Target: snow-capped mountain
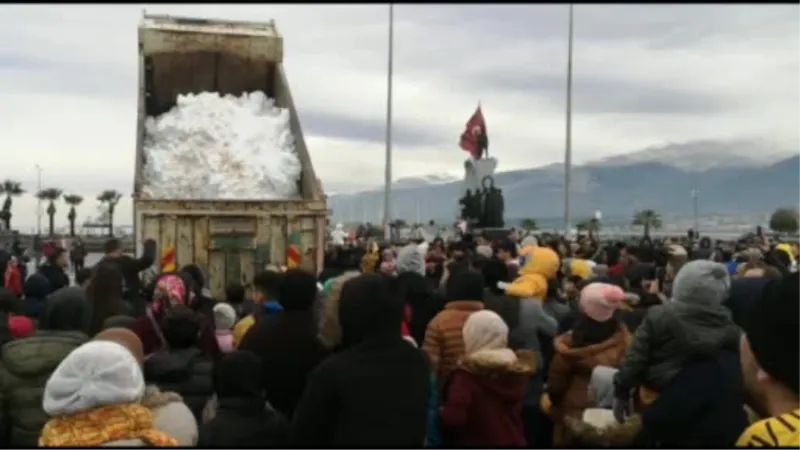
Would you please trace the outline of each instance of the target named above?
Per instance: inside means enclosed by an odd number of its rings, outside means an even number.
[[[792,151],[757,139],[727,141],[701,140],[682,143],[670,143],[650,147],[630,153],[604,158],[587,164],[600,167],[617,166],[625,166],[646,163],[660,163],[687,171],[696,172],[719,168],[739,168],[767,166],[790,156]]]

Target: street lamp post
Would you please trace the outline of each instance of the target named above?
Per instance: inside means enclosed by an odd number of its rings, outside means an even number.
[[[572,128],[572,94],[573,50],[573,5],[569,4],[568,34],[567,73],[566,104],[566,117],[564,171],[564,230],[565,236],[569,236],[572,228],[571,220],[571,205],[570,200],[571,188],[572,142],[571,138]]]
[[[38,193],[42,191],[42,175],[43,169],[39,164],[35,164],[35,168],[37,171],[37,235],[41,235],[42,219],[42,200],[38,197]]]
[[[699,204],[698,200],[699,196],[699,193],[697,189],[692,189],[691,194],[692,201],[693,205],[693,212],[694,230],[694,234],[697,235],[699,234]]]
[[[387,241],[391,240],[391,196],[392,166],[392,120],[393,74],[393,4],[389,3],[388,53],[387,94],[386,129],[385,170],[383,212],[384,237]]]

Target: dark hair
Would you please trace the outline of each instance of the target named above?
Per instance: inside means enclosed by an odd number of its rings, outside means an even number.
[[[55,264],[55,263],[59,258],[62,255],[66,253],[66,250],[62,247],[56,247],[48,257],[47,259],[51,264]]]
[[[92,278],[92,269],[83,267],[75,272],[75,280],[78,285],[84,285],[82,284]]]
[[[310,309],[313,305],[317,297],[317,284],[316,277],[312,274],[302,269],[289,269],[284,273],[279,285],[277,299],[285,311],[305,311]]]
[[[201,330],[198,318],[196,314],[191,308],[181,305],[175,305],[167,310],[165,315],[161,321],[161,328],[165,340],[171,349],[186,349],[197,345],[199,341],[199,335]]]
[[[104,252],[107,253],[111,253],[120,249],[121,245],[119,240],[115,238],[112,238],[107,240],[104,244]]]
[[[245,291],[244,287],[240,284],[236,283],[230,283],[226,288],[226,302],[232,305],[239,305],[243,303],[245,299]]]
[[[282,278],[282,274],[278,272],[270,270],[265,270],[254,275],[253,282],[253,288],[263,294],[268,300],[275,300],[278,296],[278,290]]]
[[[123,274],[118,264],[110,261],[104,261],[98,265],[94,275],[86,289],[86,296],[91,306],[92,316],[90,328],[90,333],[93,335],[100,331],[103,323],[107,318],[120,313],[123,309]]]
[[[181,268],[181,272],[188,274],[193,280],[199,290],[205,287],[205,277],[201,269],[197,265],[193,264],[189,264]]]
[[[508,266],[503,262],[492,257],[482,269],[482,273],[485,285],[491,292],[497,295],[503,294],[503,289],[499,289],[497,285],[498,282],[510,282],[510,272]]]

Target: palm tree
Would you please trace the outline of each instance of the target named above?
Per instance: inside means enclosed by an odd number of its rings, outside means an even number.
[[[75,221],[77,216],[76,212],[75,207],[81,204],[83,200],[83,197],[76,195],[64,195],[64,201],[70,205],[70,210],[68,216],[70,227],[70,237],[75,237]]]
[[[648,237],[651,229],[657,229],[661,228],[662,224],[661,218],[659,214],[653,210],[645,209],[635,213],[632,223],[633,226],[640,226],[644,227],[644,235]]]
[[[55,188],[48,188],[42,190],[37,193],[36,197],[41,200],[49,202],[46,212],[49,218],[49,236],[53,237],[54,233],[54,218],[56,211],[55,202],[60,198],[62,194],[62,190]]]
[[[104,190],[97,198],[97,200],[106,205],[106,209],[108,214],[108,235],[113,237],[113,229],[114,231],[113,223],[115,208],[122,196],[123,195],[115,190]]]
[[[11,231],[11,222],[12,214],[11,210],[13,202],[13,197],[21,196],[25,192],[21,187],[21,183],[6,178],[0,185],[0,195],[6,194],[6,198],[0,211],[0,220],[2,220],[6,229]]]
[[[535,219],[531,218],[526,218],[521,221],[521,226],[524,230],[528,231],[532,231],[537,229],[537,223]]]

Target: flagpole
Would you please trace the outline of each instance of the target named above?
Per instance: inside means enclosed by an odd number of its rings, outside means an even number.
[[[393,69],[393,4],[389,3],[388,52],[387,97],[386,128],[385,170],[384,203],[384,213],[383,217],[384,233],[384,237],[387,241],[391,240],[391,193],[392,171],[392,113]]]
[[[566,127],[564,165],[564,230],[565,236],[569,236],[572,228],[571,220],[571,208],[570,199],[571,191],[572,147],[572,99],[573,45],[573,4],[569,3],[568,36],[567,73],[566,106]]]

